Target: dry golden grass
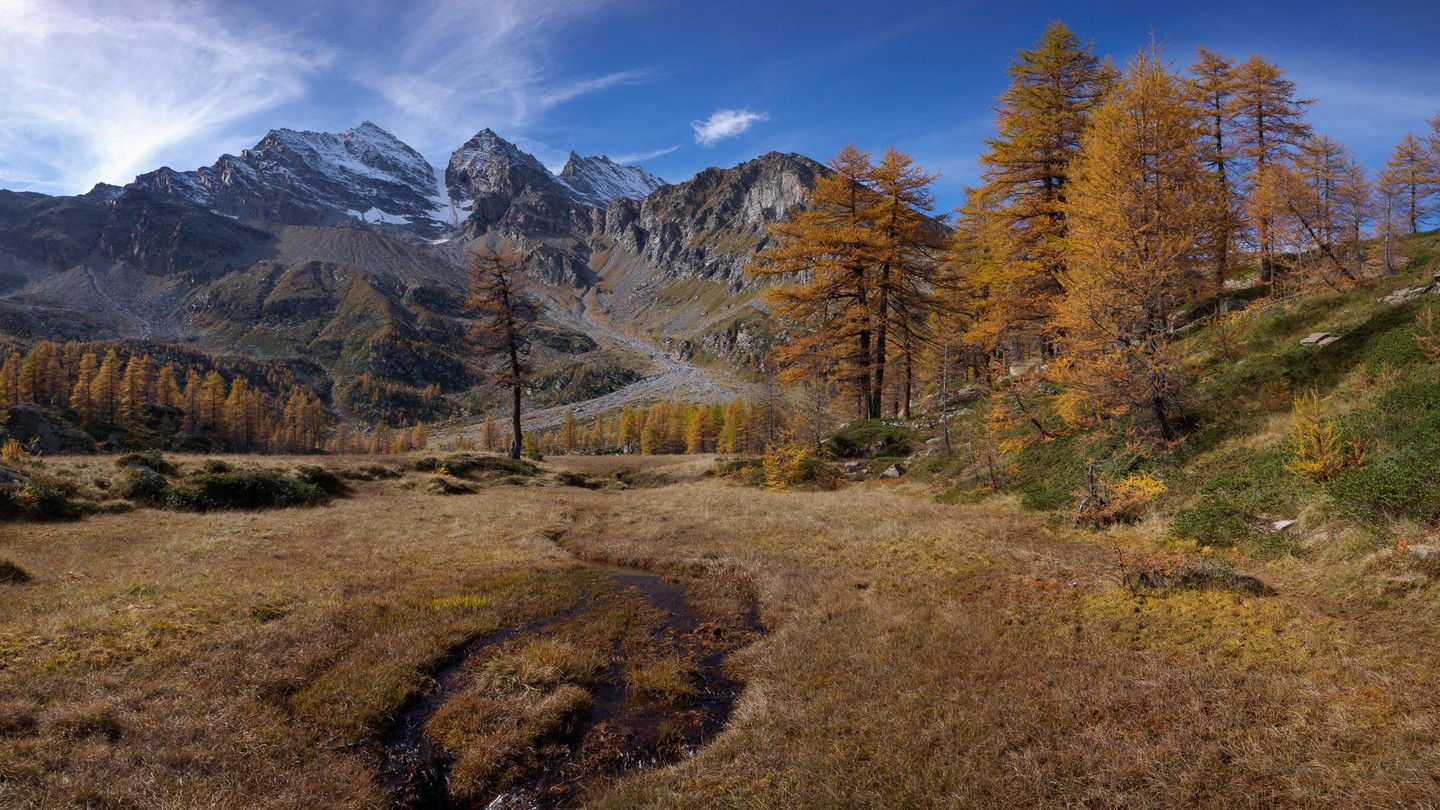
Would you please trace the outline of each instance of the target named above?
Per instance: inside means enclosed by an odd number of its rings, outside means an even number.
[[[559,547],[593,559],[704,575],[708,603],[738,612],[753,588],[768,634],[731,661],[749,682],[728,730],[692,759],[621,780],[590,802],[598,807],[1416,807],[1440,805],[1440,675],[1433,585],[1384,596],[1297,558],[1252,571],[1280,591],[1261,599],[1218,590],[1132,596],[1110,574],[1118,541],[1052,530],[1039,519],[995,506],[945,506],[915,498],[913,490],[858,487],[831,493],[769,493],[698,479],[705,469],[691,459],[555,459],[545,467],[599,477],[628,472],[682,483],[622,491],[543,485],[485,487],[470,495],[435,497],[408,478],[356,483],[356,495],[317,509],[199,515],[143,510],[54,525],[3,525],[0,553],[34,576],[29,584],[0,586],[0,807],[381,807],[386,800],[363,744],[424,678],[423,671],[464,640],[551,614],[581,600],[594,577]],[[506,652],[508,683],[486,692],[484,671],[442,724],[461,744],[466,778],[485,784],[522,748],[564,727],[584,703],[569,684],[595,668],[590,636],[621,632],[596,623],[517,642]],[[529,681],[555,687],[524,698]],[[497,709],[510,724],[479,721]]]

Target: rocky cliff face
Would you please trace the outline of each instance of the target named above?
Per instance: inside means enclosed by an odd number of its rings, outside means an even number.
[[[665,186],[639,201],[618,200],[606,210],[604,233],[617,244],[634,253],[668,279],[691,278],[732,282],[743,280],[743,269],[753,251],[767,246],[766,224],[783,218],[794,207],[801,204],[824,167],[805,156],[772,152],[730,169],[709,168],[687,182]]]
[[[463,219],[462,228],[466,241],[498,236],[523,252],[530,261],[532,274],[546,283],[559,286],[584,286],[594,278],[589,268],[590,252],[586,240],[594,219],[594,209],[576,199],[574,192],[535,158],[486,128],[453,153],[445,172],[446,189]]]

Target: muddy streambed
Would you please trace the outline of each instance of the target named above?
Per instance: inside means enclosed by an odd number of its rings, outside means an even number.
[[[576,807],[590,788],[637,769],[673,763],[691,754],[723,728],[742,686],[723,667],[726,657],[759,635],[753,599],[704,598],[702,581],[679,582],[640,569],[588,565],[591,590],[569,609],[526,625],[505,629],[455,651],[432,674],[432,684],[405,705],[383,743],[381,777],[401,808],[488,808],[498,810]]]

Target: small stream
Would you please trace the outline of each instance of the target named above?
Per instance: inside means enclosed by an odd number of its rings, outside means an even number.
[[[722,624],[696,612],[685,600],[686,588],[645,570],[590,564],[616,584],[620,594],[636,596],[665,617],[650,639],[689,660],[695,671],[696,700],[681,707],[662,705],[631,692],[622,673],[628,652],[619,645],[611,653],[609,666],[593,689],[590,710],[566,738],[559,754],[530,771],[486,802],[453,804],[448,790],[452,755],[426,737],[426,725],[439,709],[466,689],[465,664],[476,656],[489,653],[501,645],[583,617],[601,602],[588,597],[566,611],[475,640],[452,653],[432,674],[433,686],[407,702],[385,739],[380,777],[396,798],[396,807],[408,810],[446,810],[450,808],[483,807],[493,810],[544,810],[577,806],[588,788],[604,780],[639,769],[667,764],[688,756],[723,729],[743,685],[723,672],[724,659],[759,633],[758,617],[753,607],[740,626]]]

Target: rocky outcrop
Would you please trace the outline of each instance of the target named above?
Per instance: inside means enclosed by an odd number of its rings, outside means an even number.
[[[42,455],[51,455],[61,453],[91,453],[94,448],[94,440],[86,434],[67,426],[62,420],[54,419],[37,405],[23,404],[9,409],[5,426],[7,434],[32,452]]]
[[[641,201],[615,200],[605,212],[604,233],[616,244],[634,252],[666,277],[739,280],[752,252],[767,246],[766,224],[783,218],[804,201],[816,178],[826,171],[822,165],[804,156],[772,152],[729,169],[709,168],[687,182],[662,187]]]

